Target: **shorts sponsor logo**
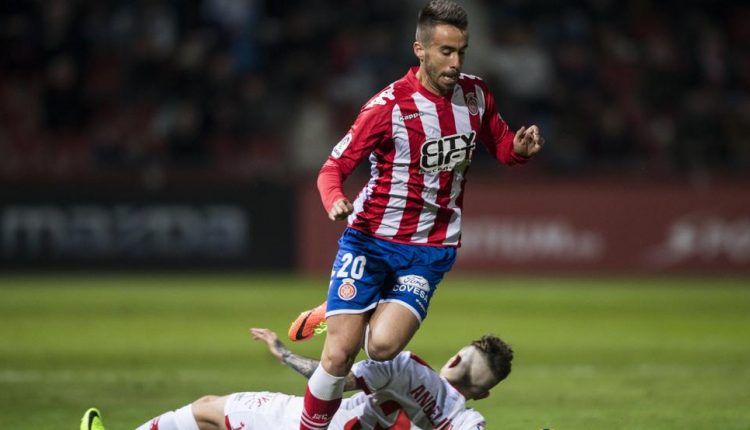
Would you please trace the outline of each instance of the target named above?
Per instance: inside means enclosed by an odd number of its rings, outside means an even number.
[[[477,98],[474,92],[469,92],[465,94],[465,98],[466,104],[471,115],[477,115],[479,112]]]
[[[356,296],[357,290],[353,279],[344,279],[342,283],[338,289],[338,296],[343,300],[348,301],[352,299]]]
[[[428,300],[429,298],[430,286],[428,281],[424,277],[417,275],[406,275],[398,278],[396,284],[393,288],[393,292],[409,292],[424,300]]]

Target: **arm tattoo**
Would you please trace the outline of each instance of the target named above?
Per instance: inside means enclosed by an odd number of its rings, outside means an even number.
[[[358,386],[358,384],[356,378],[352,372],[349,372],[346,376],[345,380],[344,391],[348,391],[361,390],[362,388]]]
[[[300,374],[309,379],[319,365],[319,361],[292,353],[284,344],[277,340],[275,344],[276,349],[282,354],[282,362],[290,368]],[[344,391],[347,391],[360,390],[355,377],[350,371],[345,378]]]
[[[277,341],[276,346],[282,356],[282,362],[293,370],[309,379],[313,374],[320,361],[298,355],[293,353],[288,349],[279,341]]]

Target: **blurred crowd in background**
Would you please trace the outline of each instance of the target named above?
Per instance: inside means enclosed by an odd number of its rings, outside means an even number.
[[[153,181],[175,172],[222,180],[285,179],[314,174],[369,98],[416,64],[412,51],[416,15],[423,2],[414,0],[343,1],[301,0],[101,0],[2,0],[0,14],[0,181],[51,181],[106,180],[109,176],[138,174]],[[590,0],[572,1],[462,1],[469,14],[471,40],[463,72],[482,76],[494,91],[501,115],[513,128],[537,123],[549,142],[543,154],[525,176],[607,176],[666,179],[750,178],[750,3],[723,1]],[[475,170],[495,172],[492,160],[480,149]]]

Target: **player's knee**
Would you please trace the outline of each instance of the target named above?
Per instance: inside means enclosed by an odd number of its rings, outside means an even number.
[[[399,346],[391,342],[386,342],[371,338],[368,341],[366,346],[367,350],[367,354],[370,359],[377,361],[385,361],[390,360],[396,357],[400,351]]]
[[[330,373],[335,374],[346,374],[351,368],[356,358],[356,352],[351,352],[340,349],[334,350],[326,350],[322,357],[322,366]]]
[[[218,430],[222,428],[224,403],[225,397],[223,397],[212,395],[207,395],[198,399],[191,404],[191,409],[195,420],[198,425],[200,430]]]
[[[201,406],[212,403],[218,400],[221,397],[214,395],[206,395],[202,397],[193,402],[193,405],[199,405]]]

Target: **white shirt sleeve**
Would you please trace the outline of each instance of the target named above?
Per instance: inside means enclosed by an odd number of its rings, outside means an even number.
[[[364,383],[367,387],[361,387],[367,392],[373,392],[382,389],[388,385],[393,381],[399,379],[401,375],[405,372],[410,363],[410,352],[405,351],[400,353],[392,360],[382,362],[371,360],[360,361],[353,366],[352,372],[360,383]]]

